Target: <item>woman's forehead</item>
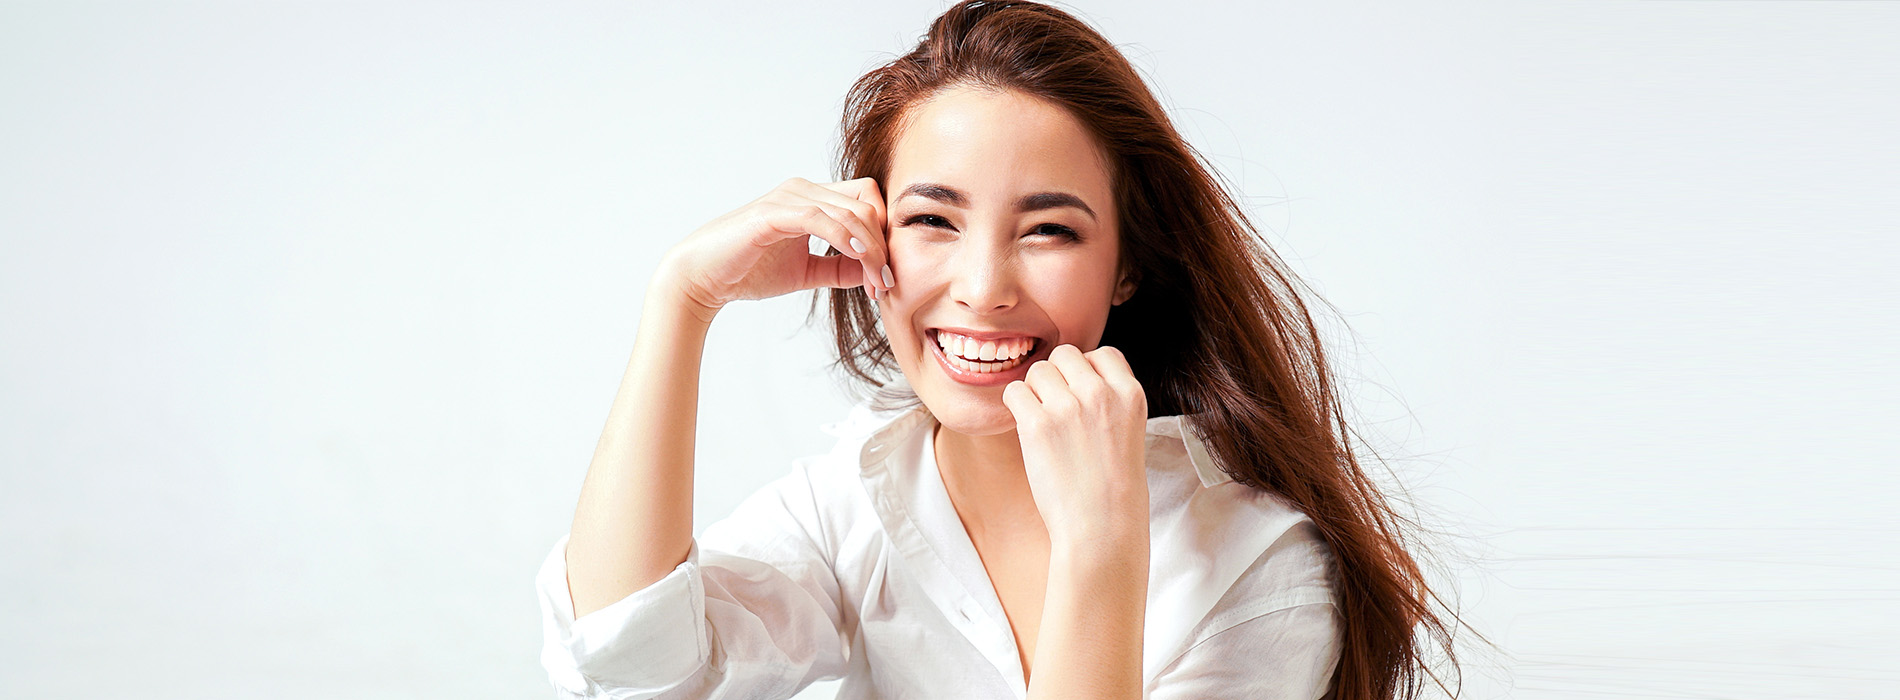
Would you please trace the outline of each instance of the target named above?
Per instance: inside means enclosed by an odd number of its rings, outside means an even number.
[[[1017,92],[956,88],[915,107],[896,143],[886,188],[893,200],[915,183],[940,183],[970,195],[969,206],[982,206],[985,200],[1014,200],[1027,193],[1048,191],[1069,192],[1087,201],[1099,211],[1108,206],[1112,185],[1105,156],[1092,134],[1068,111],[1049,102]]]

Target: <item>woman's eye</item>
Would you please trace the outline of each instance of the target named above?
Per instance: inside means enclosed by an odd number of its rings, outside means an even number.
[[[1077,240],[1081,238],[1077,232],[1068,227],[1051,223],[1047,223],[1036,226],[1031,232],[1032,235],[1047,235],[1069,240]],[[910,226],[920,224],[931,227],[946,228],[953,228],[948,220],[941,216],[930,214],[919,214],[907,217],[900,222],[899,226]]]
[[[949,228],[949,222],[942,217],[935,215],[923,214],[912,216],[902,221],[900,225],[904,226],[908,226],[920,223],[928,226]]]
[[[1051,235],[1072,240],[1080,238],[1074,230],[1062,225],[1052,224],[1043,224],[1035,228],[1034,232],[1043,235]]]

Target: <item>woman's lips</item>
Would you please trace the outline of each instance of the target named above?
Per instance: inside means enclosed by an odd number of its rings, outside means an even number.
[[[1013,365],[1002,362],[969,361],[959,358],[952,359],[938,342],[936,328],[925,333],[925,341],[938,364],[949,377],[962,384],[981,387],[998,386],[1024,378],[1029,367],[1047,353],[1047,342],[1039,338],[1030,337],[1033,345],[1029,352],[1014,361]],[[977,371],[985,365],[1009,367],[999,371]]]

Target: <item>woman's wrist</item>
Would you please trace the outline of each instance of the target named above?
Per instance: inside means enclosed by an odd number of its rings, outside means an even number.
[[[1149,563],[1149,535],[1145,522],[1140,529],[1123,528],[1118,531],[1104,531],[1089,535],[1055,536],[1051,538],[1051,569],[1059,567],[1072,571],[1091,572],[1097,571],[1117,575],[1127,575],[1139,571],[1145,578]]]
[[[671,251],[663,257],[648,285],[646,303],[647,313],[659,312],[673,317],[684,316],[709,326],[722,306],[704,301],[694,290],[687,273],[688,267],[677,250]]]
[[[1145,556],[1150,538],[1150,525],[1145,492],[1141,502],[1103,508],[1102,512],[1085,518],[1072,518],[1048,521],[1048,527],[1053,554],[1064,553],[1073,558],[1112,558],[1130,553],[1137,549]]]
[[[1052,544],[1048,584],[1029,693],[1030,700],[1053,700],[1057,698],[1141,698],[1142,651],[1148,588],[1148,542],[1144,531],[1142,537]]]

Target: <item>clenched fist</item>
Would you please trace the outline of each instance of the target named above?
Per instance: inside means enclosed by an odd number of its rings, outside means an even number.
[[[1148,535],[1149,503],[1145,461],[1146,398],[1122,352],[1107,346],[1085,353],[1066,343],[1053,349],[1047,359],[1030,366],[1025,379],[1008,384],[1002,400],[1015,417],[1029,485],[1053,544],[1080,547],[1114,545],[1138,536],[1144,543]]]

